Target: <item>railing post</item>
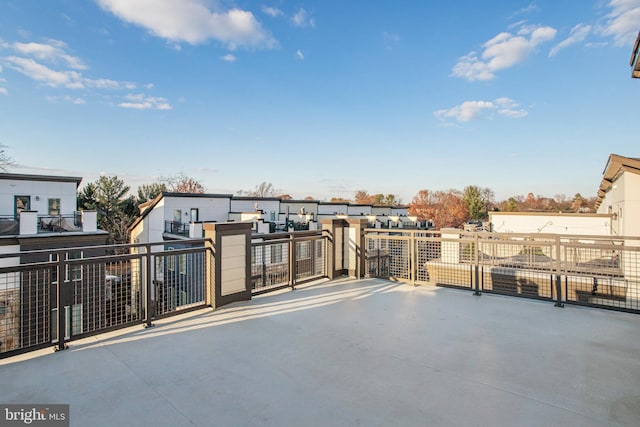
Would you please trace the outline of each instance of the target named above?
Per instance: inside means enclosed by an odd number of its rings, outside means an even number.
[[[57,336],[58,342],[55,351],[59,351],[67,349],[68,347],[65,342],[66,328],[66,313],[65,308],[67,304],[67,291],[64,289],[66,268],[65,251],[58,251],[57,254],[58,260],[57,267],[57,287],[56,291],[57,301]]]
[[[293,291],[295,289],[296,275],[297,274],[296,269],[296,256],[295,241],[294,232],[290,232],[289,237],[289,270],[290,278],[289,283]]]
[[[562,282],[561,278],[562,264],[561,243],[560,236],[556,236],[555,242],[557,259],[556,266],[556,302],[553,306],[562,308],[564,305],[562,298]]]
[[[262,286],[267,286],[267,281],[266,254],[266,246],[262,246],[260,247],[261,253],[261,278]]]
[[[145,247],[146,257],[145,259],[146,271],[144,283],[145,283],[145,323],[144,327],[147,328],[154,326],[152,322],[152,306],[153,302],[151,296],[152,286],[153,282],[152,273],[151,246],[148,243]]]
[[[474,278],[475,284],[474,296],[480,296],[481,294],[479,288],[480,279],[479,268],[479,238],[478,234],[475,234],[474,239],[474,256],[475,276]]]
[[[411,282],[414,287],[416,286],[416,278],[417,268],[416,270],[417,262],[417,245],[415,232],[411,232],[410,235],[411,236],[410,241],[410,258],[409,256],[411,266],[410,267],[410,276]]]

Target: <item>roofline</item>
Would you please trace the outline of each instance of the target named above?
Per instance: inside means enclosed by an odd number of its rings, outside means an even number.
[[[277,197],[270,197],[250,196],[232,196],[232,200],[249,201],[249,200],[254,201],[252,200],[272,201],[283,201],[281,198]]]
[[[631,173],[640,174],[640,158],[625,157],[612,153],[609,157],[603,171],[603,177],[599,186],[597,199],[595,204],[595,208],[598,209],[607,193],[612,187],[614,181],[619,177],[622,172],[629,172]]]
[[[10,180],[11,179],[18,180],[31,181],[54,182],[75,182],[78,188],[82,181],[82,177],[61,176],[45,175],[26,174],[4,173],[0,173],[0,179]]]
[[[205,193],[191,193],[169,192],[163,192],[162,195],[166,197],[179,197],[202,198],[234,198],[233,194],[227,194]]]
[[[519,216],[544,216],[567,217],[588,217],[605,218],[609,218],[613,215],[609,214],[587,213],[565,212],[567,213],[557,212],[515,212],[493,211],[488,212],[489,216],[496,215]]]
[[[356,207],[359,206],[375,208],[404,209],[409,209],[406,205],[391,206],[383,205],[360,204],[345,202],[326,202],[315,200],[284,200],[277,197],[262,197],[240,196],[235,196],[230,194],[194,193],[162,192],[154,199],[143,204],[144,209],[141,213],[128,228],[130,232],[153,210],[163,197],[202,198],[226,198],[231,200],[272,201],[278,201],[281,203],[307,203],[320,205]]]

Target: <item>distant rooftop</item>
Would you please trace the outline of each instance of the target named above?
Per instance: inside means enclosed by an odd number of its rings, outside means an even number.
[[[80,177],[59,176],[49,175],[40,175],[26,174],[4,173],[0,173],[0,179],[7,180],[22,180],[33,181],[56,182],[75,182],[78,187],[83,179]]]

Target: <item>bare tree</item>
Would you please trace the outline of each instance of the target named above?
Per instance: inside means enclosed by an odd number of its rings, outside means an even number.
[[[268,183],[263,181],[263,182],[257,185],[254,190],[248,191],[243,191],[247,196],[254,197],[274,197],[282,191],[275,188],[272,183]]]
[[[168,190],[171,192],[178,193],[205,194],[205,187],[198,181],[193,178],[188,177],[181,173],[175,176],[169,177],[160,180],[166,182]]]
[[[13,165],[13,161],[8,155],[5,150],[6,146],[0,144],[0,171],[3,172],[7,172],[9,167]]]

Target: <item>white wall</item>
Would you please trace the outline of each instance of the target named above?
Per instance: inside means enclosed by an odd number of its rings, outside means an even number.
[[[615,214],[616,218],[612,220],[612,234],[620,236],[640,236],[640,175],[624,171],[620,177],[613,182],[611,189],[607,192],[598,209],[598,213],[604,214],[608,213]]]
[[[199,221],[208,222],[227,222],[230,205],[230,197],[212,197],[164,196],[164,218],[162,226],[164,227],[164,221],[170,221],[174,219],[173,216],[174,210],[178,209],[182,211],[182,222],[187,224],[190,220],[189,214],[191,208],[197,208],[199,211]]]
[[[9,179],[2,179],[0,182],[0,215],[14,215],[14,196],[30,196],[30,209],[38,212],[38,215],[48,215],[48,199],[53,198],[59,198],[61,202],[60,210],[62,215],[69,215],[74,213],[77,209],[76,188],[76,182],[50,182],[46,181]]]
[[[252,212],[256,210],[256,203],[258,209],[263,211],[266,215],[266,218],[268,218],[271,211],[273,211],[277,214],[280,208],[280,200],[265,200],[257,198],[255,199],[239,199],[231,199],[231,212]]]
[[[328,204],[320,203],[318,206],[318,215],[326,215],[343,214],[347,214],[348,210],[348,204]]]
[[[395,215],[406,216],[408,215],[408,207],[392,207],[391,210],[391,215]]]
[[[281,206],[281,210],[284,214],[288,206],[290,213],[299,213],[303,207],[306,213],[311,213],[318,214],[318,201],[297,201],[293,202],[287,201],[281,201],[280,206]]]
[[[365,215],[370,215],[372,211],[372,206],[368,205],[349,205],[348,208],[348,215],[352,217],[354,216]]]
[[[595,214],[580,214],[526,213],[489,212],[489,219],[492,224],[494,232],[515,233],[542,233],[607,236],[611,234],[611,219],[610,215]]]
[[[372,209],[371,213],[374,215],[380,216],[385,215],[383,216],[388,216],[392,215],[392,208],[389,206],[373,206]]]

